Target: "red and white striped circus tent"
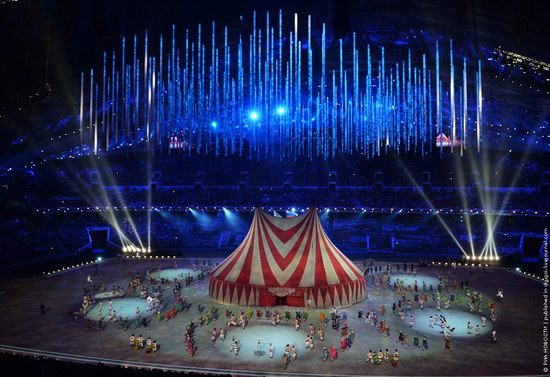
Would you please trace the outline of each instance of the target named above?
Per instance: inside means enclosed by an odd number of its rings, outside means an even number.
[[[366,299],[366,284],[363,272],[350,261],[330,240],[323,230],[316,207],[299,216],[290,218],[274,217],[257,208],[248,234],[236,250],[211,272],[209,279],[209,295],[212,300],[221,303],[248,306],[266,306],[281,305],[319,307],[345,307]]]

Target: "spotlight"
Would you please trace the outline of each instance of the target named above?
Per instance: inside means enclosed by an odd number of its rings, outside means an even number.
[[[218,122],[214,121],[211,123],[212,128],[216,129],[218,124],[216,123]]]
[[[286,109],[284,107],[280,106],[277,109],[277,114],[282,115],[286,113]]]
[[[124,253],[128,251],[127,247],[125,245],[122,249],[122,250]]]
[[[259,117],[259,115],[257,111],[252,111],[251,113],[250,111],[249,118],[252,120],[257,120]]]
[[[102,257],[100,255],[97,259],[97,262],[101,262],[102,261]]]
[[[517,272],[521,272],[520,268],[518,267],[515,268],[515,269]]]

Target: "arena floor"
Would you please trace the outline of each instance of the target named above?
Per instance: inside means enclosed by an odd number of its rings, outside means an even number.
[[[406,318],[414,314],[415,322],[412,328],[392,313],[391,304],[398,299],[393,290],[377,287],[368,280],[368,300],[346,309],[350,329],[356,333],[354,345],[347,352],[339,352],[336,360],[322,362],[322,346],[339,345],[340,333],[328,326],[324,343],[316,339],[316,349],[307,352],[304,345],[309,323],[317,326],[320,310],[307,310],[309,318],[297,332],[292,321],[283,321],[279,327],[273,328],[266,319],[258,320],[253,316],[246,329],[232,327],[227,333],[225,342],[209,340],[211,330],[225,324],[225,306],[219,304],[220,318],[209,325],[196,329],[197,352],[192,359],[184,348],[184,330],[190,320],[198,318],[197,304],[212,305],[208,298],[207,279],[183,289],[182,294],[192,305],[189,311],[179,312],[174,319],[159,323],[154,315],[148,327],[135,329],[134,323],[127,332],[109,322],[104,330],[96,330],[94,322],[91,331],[85,332],[85,320],[74,321],[72,313],[80,308],[87,276],[110,287],[114,283],[127,289],[129,272],[142,272],[160,265],[168,277],[181,276],[174,268],[174,260],[104,260],[94,276],[94,267],[81,268],[48,278],[19,275],[2,276],[0,282],[0,316],[2,327],[0,334],[0,347],[20,347],[62,354],[86,357],[87,362],[104,362],[112,360],[132,366],[182,370],[200,368],[219,373],[271,375],[282,374],[305,375],[511,375],[543,375],[542,333],[543,285],[538,282],[501,269],[443,268],[459,280],[468,280],[471,288],[494,300],[498,288],[503,288],[505,296],[504,302],[497,302],[497,321],[483,328],[479,336],[467,334],[466,322],[479,323],[480,316],[469,313],[465,300],[448,310],[436,311],[432,302],[423,310],[406,311]],[[385,320],[391,328],[392,338],[386,337],[357,317],[358,310],[369,311],[373,306],[379,312],[381,304],[386,306]],[[455,327],[451,352],[444,350],[444,340],[438,329],[429,327],[429,315],[443,314],[450,326]],[[399,349],[400,359],[396,368],[385,362],[376,366],[366,362],[366,352],[388,348],[390,352]],[[128,347],[131,333],[154,339],[161,345],[158,352],[150,354]],[[145,302],[136,295],[113,298],[113,305],[131,316],[137,304],[145,311]],[[281,358],[283,347],[296,342],[299,357],[284,370]],[[419,267],[417,278],[420,287],[422,281],[437,282],[437,267]],[[414,336],[427,336],[429,344],[427,351],[412,345]],[[398,329],[408,333],[411,346],[401,345],[396,339]],[[178,259],[178,270],[190,272],[194,260]],[[242,344],[238,356],[230,352],[230,344],[233,337]],[[171,290],[165,290],[163,296],[169,308],[173,302]],[[265,352],[270,342],[275,347],[274,358],[270,359]],[[497,330],[498,343],[491,343],[490,331]],[[44,303],[48,309],[44,315],[40,315],[39,304]],[[99,308],[92,307],[87,318],[93,318]],[[401,274],[403,280],[416,278]],[[263,352],[258,353],[258,341]]]

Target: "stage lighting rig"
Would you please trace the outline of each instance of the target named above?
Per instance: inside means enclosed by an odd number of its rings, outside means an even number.
[[[132,253],[137,256],[146,254],[150,254],[152,252],[151,247],[138,247],[134,245],[133,245],[122,246],[121,251],[125,254]]]

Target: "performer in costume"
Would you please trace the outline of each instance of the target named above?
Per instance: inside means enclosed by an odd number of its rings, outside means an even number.
[[[381,361],[380,358],[380,357],[382,353],[380,350],[380,353],[376,352],[374,352],[373,357],[373,361],[374,365],[379,365]]]
[[[337,357],[337,350],[335,346],[332,346],[330,349],[330,353],[331,359],[332,361],[336,359]]]
[[[445,350],[447,350],[451,351],[451,341],[450,336],[449,334],[445,334],[444,342],[444,346]]]
[[[286,370],[288,366],[289,362],[289,358],[288,355],[284,354],[282,358],[283,362],[283,368]]]
[[[324,341],[324,333],[322,329],[320,327],[318,330],[318,336],[320,341]]]
[[[372,365],[374,362],[374,356],[372,350],[369,350],[368,354],[367,352],[367,362],[370,362]]]
[[[391,355],[390,362],[393,367],[397,367],[399,358],[399,353],[397,348],[392,356]]]

